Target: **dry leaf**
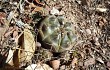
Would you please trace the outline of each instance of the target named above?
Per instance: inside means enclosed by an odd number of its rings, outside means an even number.
[[[14,33],[12,32],[16,30],[12,27],[10,27],[6,33],[5,32],[4,37],[8,37],[11,33]],[[13,29],[12,30],[12,28],[13,28]]]
[[[13,13],[15,12],[11,11],[8,16],[7,18],[9,22],[10,20],[11,22],[11,20],[15,14]]]
[[[6,60],[6,64],[7,63],[12,66],[13,64],[13,50],[10,49],[9,52],[8,56]]]
[[[0,12],[0,26],[4,24],[5,23],[4,20],[6,17],[6,13],[2,12]]]
[[[29,3],[29,8],[35,7],[37,6],[32,3]]]
[[[15,67],[19,67],[20,63],[19,56],[20,56],[19,51],[17,48],[14,52],[13,57],[13,63]]]
[[[31,61],[32,56],[33,57],[35,50],[35,44],[34,37],[30,30],[26,29],[24,29],[24,32],[19,39],[19,45],[20,49],[17,49],[14,53],[14,60],[13,58],[14,62],[14,65],[17,67],[19,67],[20,63],[19,65],[20,62],[25,62],[23,63]],[[17,63],[17,62],[18,62],[19,63]]]
[[[105,53],[106,55],[107,50],[108,49],[103,48],[102,50],[104,55]]]
[[[25,27],[24,26],[24,23],[20,20],[16,20],[16,25],[21,28]]]
[[[33,9],[32,13],[43,11],[43,7],[36,6],[34,10]]]
[[[19,37],[18,36],[18,31],[14,31],[13,34],[13,38]]]
[[[36,3],[41,5],[44,6],[44,3],[40,2],[40,0],[35,0]]]
[[[6,13],[2,12],[0,12],[0,19],[2,19],[6,18]]]
[[[6,31],[8,27],[7,26],[5,27],[0,27],[0,42],[2,38]]]
[[[4,34],[8,28],[6,21],[6,13],[2,12],[0,12],[0,40],[1,40]]]
[[[29,65],[26,69],[25,67],[25,70],[54,70],[46,64],[42,64],[38,63],[39,64],[33,64]]]
[[[95,64],[95,58],[91,58],[89,59],[84,62],[84,66],[87,66]]]
[[[101,12],[105,12],[109,9],[105,8],[96,8],[97,11]]]
[[[75,67],[78,62],[78,60],[79,59],[75,58],[72,60],[72,64],[71,62],[73,69]]]
[[[100,28],[101,26],[101,28],[106,25],[107,21],[106,19],[101,16],[99,16],[98,19],[98,24]]]
[[[13,33],[13,37],[15,41],[16,45],[18,42],[18,36],[19,38],[18,33],[18,27],[15,27],[15,31]]]
[[[110,69],[110,61],[107,62],[107,67],[109,67]]]
[[[101,58],[97,58],[97,62],[98,60],[99,62],[104,64],[104,62]]]
[[[80,52],[81,57],[84,58],[85,56],[83,52]]]

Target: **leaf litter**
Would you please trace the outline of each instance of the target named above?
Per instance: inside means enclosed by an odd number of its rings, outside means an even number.
[[[109,13],[110,7],[110,1],[108,0],[100,1],[102,0],[77,0],[27,0],[0,0],[0,56],[0,68],[6,69],[4,68],[19,69],[32,70],[33,68],[36,70],[46,70],[44,69],[51,70],[56,69],[61,70],[72,70],[70,69],[79,70],[87,70],[85,69],[92,70],[105,70],[110,69],[110,40],[110,31],[109,33],[110,26],[109,22],[110,16],[109,18],[110,11]],[[73,38],[71,31],[71,25],[68,24],[70,23],[72,24],[72,28],[76,36],[75,35],[76,40],[72,48],[68,50],[61,52],[52,52],[55,50],[51,47],[57,44],[57,49],[61,49],[64,45],[68,49],[67,45],[71,45],[71,41],[68,42],[67,38],[68,36],[70,41]],[[52,34],[52,36],[46,39],[47,41],[43,41],[39,35],[39,32],[41,32],[41,35],[45,37],[45,34],[50,32],[45,32],[47,31],[45,30],[50,31],[52,30],[48,30],[48,26],[51,29],[57,26],[60,22],[60,30],[61,31],[55,30],[59,33],[60,31],[62,34],[58,34],[58,37],[57,36],[57,34]],[[53,26],[51,24],[47,25],[47,21],[51,19],[49,19],[43,23],[42,22],[47,16],[51,16],[52,15],[56,16],[51,18],[52,20],[48,22],[53,24]],[[60,16],[65,16],[64,20],[62,20],[58,18],[59,22],[58,24],[58,22],[54,24],[51,22],[54,22],[55,17],[59,17]],[[66,32],[64,29],[67,29],[70,35],[67,35],[67,37],[63,36]],[[67,24],[67,28],[62,28],[65,21],[67,21],[66,24]],[[53,63],[52,67],[50,63],[48,63],[55,60],[59,60],[58,61]],[[55,68],[55,66],[57,62],[59,63],[60,61],[60,64]],[[53,38],[59,38],[58,42],[54,39]],[[39,30],[40,27],[42,27],[42,31]],[[47,45],[44,45],[45,43],[46,42]],[[63,43],[62,47],[60,45]],[[64,39],[62,38],[65,37]]]

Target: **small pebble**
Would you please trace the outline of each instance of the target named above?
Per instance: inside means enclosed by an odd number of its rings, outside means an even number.
[[[90,29],[86,29],[87,34],[91,34],[91,30]]]
[[[53,7],[51,11],[50,10],[50,14],[54,15],[59,14],[59,10],[58,10]]]
[[[79,67],[80,66],[83,66],[83,62],[78,62]]]
[[[41,43],[37,42],[36,41],[37,47],[41,47]]]
[[[64,65],[63,64],[60,68],[60,70],[65,70],[66,66]]]
[[[60,64],[60,60],[52,60],[54,61],[50,61],[50,63],[53,68],[53,69],[57,70],[55,69],[59,69]]]

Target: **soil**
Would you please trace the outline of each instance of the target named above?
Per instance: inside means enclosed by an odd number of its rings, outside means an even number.
[[[24,29],[27,28],[31,31],[34,36],[36,49],[35,48],[35,52],[30,62],[21,62],[18,67],[19,69],[21,68],[25,69],[28,66],[32,64],[43,63],[49,65],[50,67],[54,67],[55,66],[51,66],[50,61],[55,60],[59,60],[60,62],[59,66],[56,67],[59,67],[55,70],[110,70],[110,31],[109,33],[110,26],[109,20],[110,22],[110,11],[109,13],[110,7],[110,1],[108,0],[25,0],[27,1],[21,0],[7,0],[9,1],[4,0],[2,1],[0,0],[0,52],[0,68],[8,67],[5,65],[9,63],[6,63],[7,56],[8,58],[9,49],[12,49],[21,44],[23,43],[19,42],[18,41],[18,40]],[[37,34],[39,30],[38,29],[40,24],[45,17],[51,15],[51,12],[50,12],[53,8],[54,7],[60,13],[56,14],[53,15],[57,16],[62,15],[65,17],[65,21],[72,23],[73,30],[75,33],[77,37],[75,44],[71,50],[69,50],[62,52],[58,53],[54,52],[53,53],[51,49],[45,49],[40,42]],[[15,65],[11,65],[11,67],[13,66]],[[13,12],[13,14],[10,13]],[[3,61],[1,61],[1,60],[5,60]],[[13,67],[14,68],[17,66]]]

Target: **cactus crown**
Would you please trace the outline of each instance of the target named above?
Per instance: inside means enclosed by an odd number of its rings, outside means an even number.
[[[39,29],[40,29],[39,34],[41,38],[43,43],[52,46],[50,47],[54,49],[54,52],[62,52],[66,50],[70,50],[72,48],[73,44],[76,39],[76,35],[74,33],[72,28],[72,24],[65,21],[65,20],[64,16],[56,16],[58,17],[52,15],[48,16],[41,22],[41,25]]]

